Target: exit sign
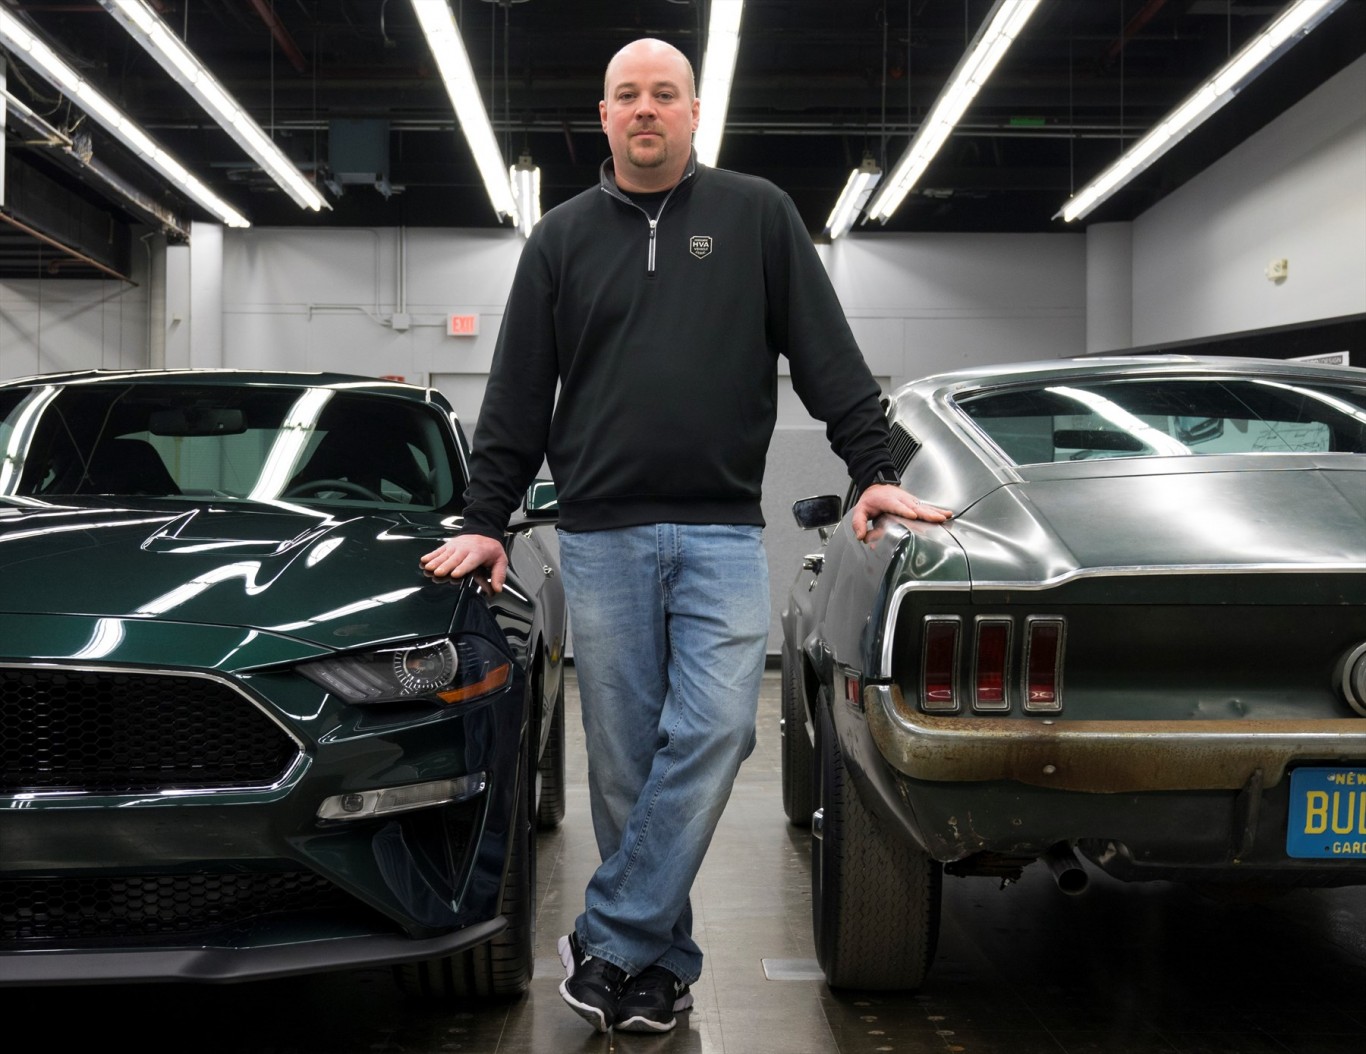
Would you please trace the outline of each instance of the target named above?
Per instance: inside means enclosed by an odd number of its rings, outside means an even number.
[[[479,314],[448,314],[447,335],[460,337],[471,336],[477,336],[479,332]]]

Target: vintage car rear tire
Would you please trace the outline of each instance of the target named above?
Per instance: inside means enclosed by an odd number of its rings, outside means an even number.
[[[800,669],[785,642],[782,649],[781,669],[782,687],[781,773],[783,808],[793,826],[804,828],[810,826],[814,803],[813,787],[814,777],[814,753],[805,729],[806,719],[801,698]]]
[[[550,734],[538,765],[539,783],[539,792],[537,800],[537,824],[540,829],[551,829],[557,827],[565,817],[565,749],[564,685],[562,679],[551,719]]]
[[[882,990],[914,990],[924,981],[934,956],[939,926],[942,876],[940,866],[918,846],[885,832],[864,804],[845,767],[824,694],[819,701],[817,748],[821,761],[818,795],[823,814],[820,835],[812,838],[813,927],[818,960],[831,987]]]
[[[506,998],[520,995],[528,988],[534,968],[536,843],[529,815],[528,794],[524,788],[518,795],[508,866],[500,907],[508,927],[490,941],[460,953],[394,967],[399,987],[407,994],[436,999]],[[532,781],[522,779],[523,788]],[[524,763],[530,750],[524,749]]]

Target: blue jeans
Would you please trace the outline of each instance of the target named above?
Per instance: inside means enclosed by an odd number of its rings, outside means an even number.
[[[754,748],[758,691],[763,669],[769,618],[768,574],[758,526],[661,524],[593,532],[560,532],[562,574],[569,608],[589,763],[590,805],[602,863],[590,881],[576,929],[583,948],[634,975],[656,962],[689,984],[700,977],[702,952],[692,937],[689,893],[742,762]]]

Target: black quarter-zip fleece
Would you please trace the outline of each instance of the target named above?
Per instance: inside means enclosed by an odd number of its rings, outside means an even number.
[[[787,356],[794,388],[812,415],[825,422],[832,446],[860,484],[893,467],[878,389],[857,347],[828,278],[791,199],[766,180],[690,163],[683,179],[664,200],[655,219],[616,187],[608,160],[598,185],[545,214],[524,246],[506,309],[475,436],[464,530],[498,537],[545,455],[556,482],[563,530],[597,530],[660,522],[762,524],[760,494],[765,458],[776,420],[778,355]]]

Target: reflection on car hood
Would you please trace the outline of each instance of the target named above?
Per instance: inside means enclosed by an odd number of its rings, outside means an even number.
[[[1086,568],[1275,567],[1307,566],[1366,568],[1366,470],[1309,469],[1143,472],[1081,478],[1037,479],[997,489],[948,525],[968,554],[973,582],[1047,582]]]
[[[0,612],[14,614],[73,614],[253,628],[302,639],[331,648],[347,648],[402,637],[448,631],[460,586],[431,580],[420,571],[417,560],[450,531],[435,521],[417,524],[391,515],[362,515],[340,520],[315,511],[264,506],[191,508],[152,503],[117,507],[69,506],[0,507]]]

